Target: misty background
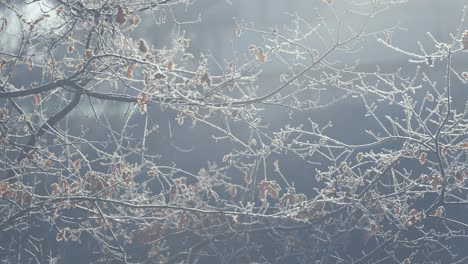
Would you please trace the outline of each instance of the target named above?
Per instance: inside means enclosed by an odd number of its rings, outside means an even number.
[[[355,28],[363,22],[362,18],[348,14],[345,9],[351,8],[364,13],[370,11],[366,1],[333,1],[333,12],[323,0],[311,0],[297,1],[205,0],[192,2],[185,6],[177,5],[168,12],[165,8],[155,12],[164,12],[165,21],[148,12],[140,25],[132,34],[135,40],[144,39],[154,48],[169,47],[176,37],[183,33],[190,41],[189,51],[193,53],[196,61],[202,53],[207,57],[211,74],[223,74],[223,67],[230,61],[237,60],[240,64],[248,60],[248,49],[250,45],[262,46],[268,43],[265,36],[256,32],[242,32],[241,36],[236,36],[236,24],[267,32],[276,31],[287,36],[287,28],[292,26],[293,17],[299,17],[311,25],[329,25],[330,29],[335,31],[338,18],[343,17],[344,27]],[[366,27],[366,32],[377,32],[387,29],[392,31],[391,44],[409,52],[421,53],[418,42],[430,52],[437,49],[427,33],[431,33],[438,41],[451,42],[451,34],[457,33],[466,0],[412,0],[399,3],[372,18]],[[160,130],[148,138],[146,146],[149,152],[159,156],[161,164],[174,165],[194,173],[207,165],[207,160],[221,163],[222,157],[234,147],[226,142],[216,142],[212,137],[217,135],[211,128],[203,125],[192,126],[189,121],[181,126],[177,124],[175,111],[162,111],[158,105],[151,105],[149,111]],[[334,126],[328,133],[349,144],[365,143],[368,137],[363,130],[373,128],[365,116],[365,108],[360,100],[351,98],[326,108],[293,113],[279,106],[261,105],[264,110],[261,114],[274,132],[286,124],[296,125],[303,123],[309,118],[322,125],[332,121]],[[418,67],[440,82],[445,74],[437,64],[433,67],[408,62],[409,58],[386,47],[377,41],[378,37],[385,40],[386,34],[380,33],[366,37],[355,46],[355,51],[349,54],[337,52],[328,59],[342,65],[357,64],[362,72],[374,72],[379,67],[385,72],[392,73],[400,69],[404,76],[412,76]],[[310,172],[315,169],[292,156],[281,156],[282,168],[285,174],[295,179],[299,191],[310,193],[314,181]],[[73,111],[66,121],[72,132],[87,131],[96,139],[106,139],[89,106],[83,103],[78,111]],[[270,59],[261,68],[261,73],[255,84],[259,95],[265,94],[281,85],[279,76],[288,70],[283,63]],[[118,127],[122,125],[123,117],[129,106],[125,104],[109,103],[102,109],[110,119],[110,123]],[[462,113],[468,97],[467,85],[455,82],[453,92],[453,106]],[[40,79],[39,72],[26,72],[16,71],[12,81],[17,87],[26,86]],[[0,37],[3,51],[14,52],[17,44],[16,40],[3,33]],[[33,19],[42,13],[36,4],[24,5],[24,15]],[[461,71],[468,68],[466,62],[467,54],[453,57],[453,66]],[[249,132],[245,126],[232,127],[233,132],[241,138]],[[143,115],[133,129],[135,136],[142,133],[144,121]],[[10,16],[9,32],[19,32],[18,23]],[[322,52],[318,39],[316,43],[308,43]],[[274,169],[272,164],[267,173],[272,173]],[[6,13],[0,9],[0,16]]]
[[[201,53],[208,57],[209,69],[212,74],[223,74],[223,67],[231,60],[247,61],[249,45],[263,46],[267,42],[264,35],[254,32],[242,32],[240,37],[236,36],[236,23],[267,32],[277,30],[280,34],[286,31],[285,26],[290,27],[293,15],[300,17],[312,25],[328,23],[333,27],[348,6],[348,1],[335,0],[336,17],[323,0],[286,1],[218,0],[193,1],[184,8],[180,5],[165,14],[167,22],[155,27],[155,22],[159,18],[148,15],[133,33],[135,39],[144,38],[152,47],[161,48],[170,45],[175,36],[183,32],[191,40],[189,50],[199,59]],[[462,16],[464,0],[410,0],[406,3],[397,4],[371,21],[365,31],[392,29],[391,41],[393,45],[410,52],[420,53],[419,42],[429,51],[437,49],[426,33],[430,32],[439,41],[451,42],[451,35],[456,33]],[[176,112],[162,109],[155,104],[147,108],[160,130],[147,138],[146,147],[150,153],[159,156],[160,165],[175,166],[195,174],[208,165],[208,161],[222,163],[223,156],[230,152],[235,144],[227,141],[217,142],[212,136],[220,136],[212,128],[199,124],[193,127],[189,121],[181,125],[177,124]],[[322,125],[331,122],[335,125],[327,133],[349,144],[359,144],[367,142],[369,138],[363,130],[374,127],[365,116],[365,109],[360,100],[351,98],[327,108],[292,113],[279,106],[261,105],[264,110],[262,116],[273,132],[287,124],[296,125],[303,123],[309,118]],[[404,76],[412,76],[418,66],[441,82],[445,74],[437,64],[432,68],[427,65],[417,65],[408,62],[408,57],[391,50],[378,42],[376,38],[385,38],[385,34],[380,33],[373,36],[367,36],[364,41],[358,43],[356,51],[350,54],[339,53],[330,57],[343,65],[357,63],[361,71],[374,72],[377,64],[383,71],[394,72],[401,67]],[[273,160],[279,159],[283,173],[295,181],[297,191],[312,195],[316,182],[313,171],[321,165],[306,164],[298,156],[283,155],[271,158],[266,173],[274,174]],[[78,111],[74,111],[65,121],[72,133],[87,130],[93,139],[104,140],[108,137],[99,126],[87,105],[83,104]],[[262,96],[280,85],[280,75],[287,70],[286,66],[272,59],[266,62],[255,84],[258,88],[258,94]],[[103,108],[114,127],[120,127],[129,105],[112,103]],[[453,98],[454,108],[462,113],[468,98],[468,86],[459,82],[454,82]],[[26,86],[40,78],[38,73],[16,72],[12,82],[17,86]],[[453,66],[462,71],[468,70],[467,53],[453,57]],[[4,33],[0,36],[3,51],[13,52],[17,44]],[[143,116],[134,121],[132,131],[135,137],[142,133],[145,121]],[[232,126],[232,131],[241,138],[246,137],[249,131],[243,124]],[[350,16],[344,20],[351,28],[363,22]],[[40,12],[31,5],[25,7],[25,14],[32,17]],[[82,251],[74,249],[69,252],[69,258],[79,259]],[[389,108],[386,114],[399,115]],[[224,123],[221,116],[218,125]],[[366,11],[364,4],[362,12]],[[13,21],[10,26],[14,29]]]

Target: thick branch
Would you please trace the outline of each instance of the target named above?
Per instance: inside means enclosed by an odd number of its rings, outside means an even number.
[[[37,94],[51,90],[60,87],[64,86],[68,81],[69,80],[58,80],[58,81],[34,88],[25,90],[20,90],[8,92],[0,92],[0,98],[10,98],[26,96],[30,95]]]
[[[27,145],[22,148],[19,155],[16,159],[18,163],[26,157],[26,156],[36,143],[37,138],[43,135],[47,129],[53,127],[68,114],[77,106],[79,102],[81,97],[81,93],[76,93],[70,103],[57,113],[49,118],[40,128],[35,134],[31,135]],[[8,174],[8,178],[13,177],[14,170],[12,169]]]

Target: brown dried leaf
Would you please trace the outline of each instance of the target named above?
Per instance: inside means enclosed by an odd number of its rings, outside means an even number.
[[[0,32],[3,32],[5,29],[6,31],[6,29],[8,25],[8,20],[5,18],[0,18],[1,23],[0,28]]]
[[[445,146],[444,146],[442,150],[442,154],[443,156],[447,156],[447,154],[451,151],[450,148],[451,147]]]
[[[34,103],[36,106],[41,104],[42,100],[41,96],[39,95],[41,94],[35,94],[34,97]]]
[[[26,65],[28,65],[28,70],[30,71],[32,70],[34,66],[32,58],[29,56],[27,57],[26,57],[24,61],[25,61]]]
[[[257,187],[259,191],[259,199],[263,201],[265,201],[268,195],[274,199],[277,199],[279,195],[281,188],[278,183],[275,182],[277,181],[268,181],[264,180],[260,182],[259,182]]]
[[[129,65],[127,69],[127,72],[126,73],[128,78],[133,78],[133,72],[136,67],[136,64],[133,63]]]
[[[81,161],[80,160],[76,160],[73,164],[73,168],[77,170],[79,170],[81,167]]]
[[[429,102],[433,102],[435,100],[434,95],[430,94],[432,93],[427,93],[426,98]]]
[[[93,50],[87,49],[85,52],[85,57],[84,55],[85,60],[88,60],[92,58],[93,54]]]
[[[434,190],[437,190],[438,185],[439,181],[439,177],[437,175],[433,177],[431,183],[432,186]]]
[[[63,229],[61,230],[59,230],[61,231],[57,233],[56,237],[56,241],[61,241],[65,239],[65,230]]]
[[[241,28],[237,27],[236,30],[236,36],[239,37],[241,36],[242,32]]]
[[[465,178],[464,172],[460,171],[456,176],[457,180],[461,182],[462,183],[464,182]]]
[[[118,24],[123,25],[125,23],[126,19],[126,13],[124,9],[119,5],[118,7],[117,5],[117,14],[115,18],[115,20]]]
[[[184,123],[184,119],[185,119],[183,114],[180,112],[179,112],[176,119],[179,125],[182,125]]]
[[[464,79],[466,80],[464,81],[468,80],[468,72],[462,72],[462,74],[461,74]]]
[[[188,48],[190,45],[190,39],[181,38],[179,41],[179,42],[184,48]]]
[[[181,116],[177,118],[178,125],[182,125],[184,122],[184,118]]]
[[[207,84],[207,86],[211,86],[211,79],[209,75],[207,74],[209,73],[206,73],[202,75],[200,79],[201,83],[203,84]]]
[[[154,78],[157,79],[165,79],[166,77],[167,76],[163,74],[158,72],[159,73],[154,74]]]
[[[3,58],[0,62],[0,71],[5,69],[7,65],[7,63]]]
[[[72,53],[74,49],[74,46],[72,41],[69,41],[67,45],[67,51],[68,53]]]
[[[360,152],[356,155],[356,159],[359,163],[360,162],[363,160],[363,156],[364,156],[362,152]]]
[[[237,190],[236,185],[232,184],[227,184],[225,187],[225,191],[229,194],[231,198],[235,198],[237,194]]]
[[[30,198],[29,194],[25,193],[22,195],[22,199],[21,200],[23,205],[25,205],[29,203],[30,199]]]
[[[248,49],[251,54],[255,54],[255,53],[257,49],[257,47],[256,46],[252,44],[252,45],[249,46]]]
[[[465,30],[460,41],[461,43],[461,45],[464,50],[468,49],[468,30]]]
[[[7,191],[9,187],[8,183],[4,182],[2,185],[1,190],[3,192]]]
[[[140,23],[141,21],[141,17],[137,15],[133,15],[131,18],[131,23],[133,27],[137,27]]]
[[[58,7],[56,10],[56,14],[59,15],[64,11],[64,7],[62,6]]]
[[[167,69],[170,71],[172,71],[174,67],[174,64],[172,60],[171,60],[169,61],[168,61],[167,65]]]
[[[257,58],[256,56],[257,60],[261,63],[264,63],[266,60],[266,55],[264,53],[262,48],[258,48],[257,53]]]
[[[427,155],[427,153],[423,152],[422,152],[419,157],[419,161],[422,166],[424,163],[425,163]]]
[[[145,40],[141,39],[140,39],[138,43],[139,43],[139,48],[138,46],[139,51],[145,54],[148,52],[148,48]]]
[[[444,211],[444,207],[441,206],[439,207],[438,208],[434,214],[434,216],[439,217],[441,217]]]
[[[273,164],[274,164],[275,170],[278,171],[279,169],[279,161],[277,160],[275,160]]]
[[[395,214],[399,216],[401,213],[401,207],[397,206],[399,207],[396,207],[395,212]]]

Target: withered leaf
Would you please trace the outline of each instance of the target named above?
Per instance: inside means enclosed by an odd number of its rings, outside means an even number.
[[[115,18],[115,20],[118,24],[123,25],[125,23],[126,19],[126,13],[124,9],[119,5],[118,7],[117,5],[117,14]]]

